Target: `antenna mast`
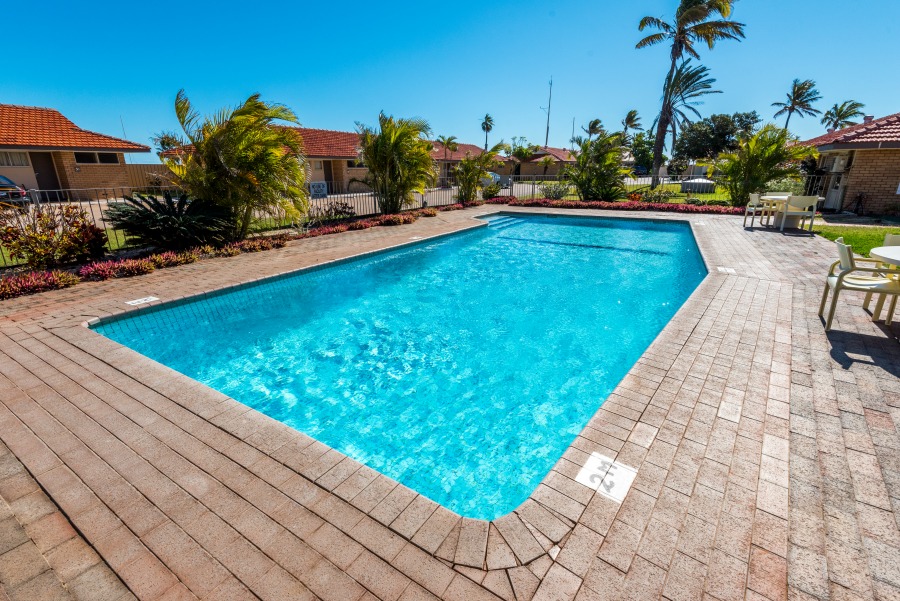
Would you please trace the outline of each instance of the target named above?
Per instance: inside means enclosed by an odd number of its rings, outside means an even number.
[[[552,98],[552,84],[553,86],[552,75],[549,83],[549,87],[548,108],[541,107],[547,114],[546,130],[545,137],[545,147],[547,147],[549,142],[549,131],[550,117],[550,113]]]

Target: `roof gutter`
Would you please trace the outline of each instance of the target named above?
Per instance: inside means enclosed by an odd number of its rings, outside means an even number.
[[[900,149],[900,141],[883,141],[881,142],[869,142],[847,143],[834,143],[822,145],[817,147],[818,152],[834,150],[865,150]]]

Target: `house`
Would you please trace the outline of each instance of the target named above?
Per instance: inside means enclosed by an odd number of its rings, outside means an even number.
[[[147,153],[151,149],[147,146],[80,128],[56,110],[48,108],[0,104],[0,174],[27,189],[52,190],[126,187],[130,185],[124,153]]]
[[[298,127],[294,129],[300,133],[310,168],[310,182],[327,182],[329,194],[353,191],[353,179],[364,179],[368,171],[358,160],[358,150],[360,135],[356,132],[346,132],[330,130]]]
[[[855,210],[858,200],[862,199],[862,210],[870,214],[900,213],[900,112],[878,119],[866,115],[863,123],[828,133],[801,143],[816,147],[820,154],[819,168],[828,175],[827,190],[823,191],[825,198],[824,208],[837,210],[846,209]]]
[[[453,151],[447,150],[439,141],[433,141],[433,147],[432,156],[439,166],[439,178],[442,180],[450,176],[459,162],[467,156],[476,156],[483,152],[483,148],[477,145],[464,143],[457,143],[457,149]]]
[[[537,149],[527,161],[516,161],[514,165],[510,165],[516,175],[527,177],[536,176],[556,176],[560,175],[565,167],[575,163],[576,158],[572,151],[568,149],[545,146]],[[541,163],[542,159],[548,156],[553,158],[554,162],[546,170]]]

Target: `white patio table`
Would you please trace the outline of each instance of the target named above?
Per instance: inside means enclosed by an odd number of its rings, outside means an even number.
[[[900,246],[885,246],[875,248],[870,251],[870,257],[881,261],[896,268],[900,268]],[[897,298],[895,295],[891,300],[886,316],[886,320],[890,322],[897,303]],[[876,303],[876,308],[873,317],[878,317],[885,301],[884,295],[881,296]],[[893,273],[892,269],[886,273]]]
[[[769,214],[772,218],[773,227],[779,228],[781,224],[781,219],[785,219],[783,212],[783,208],[790,195],[782,195],[769,194],[760,196],[760,200],[769,202]],[[786,227],[794,228],[798,228],[802,217],[796,216],[787,217]],[[821,202],[825,200],[824,197],[819,197],[817,201]]]

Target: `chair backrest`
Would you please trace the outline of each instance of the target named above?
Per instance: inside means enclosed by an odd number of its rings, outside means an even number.
[[[842,271],[850,270],[855,268],[855,264],[852,246],[844,244],[843,238],[841,237],[835,241],[838,250],[840,261],[840,267]]]
[[[748,207],[757,207],[761,205],[760,198],[760,194],[756,193],[750,193],[749,198]]]
[[[798,209],[806,210],[811,207],[814,209],[818,202],[818,196],[791,196],[787,199],[787,203],[790,207]]]
[[[788,197],[791,195],[790,192],[783,192],[771,191],[766,193],[767,196],[782,197]]]
[[[900,234],[886,234],[884,241],[884,246],[900,246]]]

